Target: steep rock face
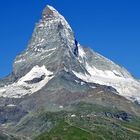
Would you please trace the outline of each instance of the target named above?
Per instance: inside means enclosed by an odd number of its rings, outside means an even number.
[[[74,37],[73,32],[71,28],[66,21],[63,16],[60,15],[55,9],[50,6],[47,6],[44,10],[42,15],[42,19],[37,24],[35,28],[31,39],[29,44],[27,48],[21,55],[17,56],[13,66],[14,68],[13,72],[17,77],[21,77],[22,76],[26,73],[32,68],[36,65],[41,65],[39,66],[45,65],[48,70],[55,72],[59,71],[60,67],[62,67],[62,63],[64,63],[64,59],[71,59],[70,53],[73,51],[75,46],[74,41]]]

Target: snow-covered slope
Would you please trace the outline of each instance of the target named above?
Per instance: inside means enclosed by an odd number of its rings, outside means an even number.
[[[76,76],[84,81],[92,83],[97,83],[103,85],[111,86],[116,89],[119,93],[119,95],[123,96],[130,100],[139,102],[140,104],[140,84],[137,80],[133,78],[129,72],[125,69],[121,67],[109,60],[98,54],[99,53],[92,52],[93,58],[97,61],[92,61],[92,58],[88,59],[88,54],[83,50],[85,49],[81,47],[83,46],[79,46],[79,60],[81,64],[85,67],[86,71],[85,73],[74,71],[73,72]]]
[[[53,72],[48,71],[45,67],[45,66],[40,67],[37,65],[38,66],[34,66],[29,73],[28,73],[24,76],[20,78],[17,82],[14,82],[14,83],[10,85],[6,85],[5,87],[0,88],[0,97],[15,98],[20,98],[24,96],[25,95],[30,95],[38,91],[39,90],[49,82],[49,80],[51,80],[54,76],[53,77]]]

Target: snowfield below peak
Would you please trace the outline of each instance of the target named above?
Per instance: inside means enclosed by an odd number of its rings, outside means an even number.
[[[50,79],[51,80],[54,77],[53,72],[47,70],[45,66],[40,67],[37,65],[38,66],[34,66],[26,75],[22,77],[16,82],[10,85],[4,86],[6,87],[1,87],[0,90],[0,97],[15,98],[21,98],[21,97],[26,95],[30,95],[38,91],[48,83]]]
[[[90,66],[86,61],[85,65],[85,69],[86,69],[88,73],[82,73],[74,71],[73,72],[78,78],[84,81],[92,83],[98,83],[96,84],[111,86],[116,89],[119,93],[119,95],[123,96],[128,99],[134,101],[138,101],[136,102],[140,103],[140,83],[134,79],[130,77],[131,78],[127,78],[123,77],[123,75],[115,70],[114,71],[106,70],[100,70],[95,67],[96,66]]]

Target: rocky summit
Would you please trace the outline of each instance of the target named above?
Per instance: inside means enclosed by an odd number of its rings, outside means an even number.
[[[123,139],[140,140],[140,82],[136,79],[124,68],[118,65],[94,51],[81,45],[76,38],[72,29],[63,16],[51,6],[46,6],[42,13],[42,17],[36,25],[31,38],[27,47],[21,54],[16,57],[13,63],[13,70],[11,74],[5,78],[0,80],[0,140],[96,140],[121,140]]]

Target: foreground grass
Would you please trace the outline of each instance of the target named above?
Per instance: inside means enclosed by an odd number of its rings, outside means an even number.
[[[79,103],[81,104],[76,105],[74,111],[72,112],[64,112],[50,113],[43,116],[47,116],[42,118],[47,118],[45,117],[50,118],[55,122],[55,126],[48,132],[46,132],[38,136],[35,140],[140,140],[140,118],[133,116],[130,121],[125,121],[112,117],[108,117],[104,115],[103,116],[104,112],[109,112],[116,113],[119,111],[115,109],[106,108],[101,106],[92,105],[83,103]],[[72,114],[74,114],[73,118]]]
[[[125,128],[121,126],[119,126],[116,128],[115,129],[108,126],[106,126],[102,124],[92,124],[92,130],[91,128],[89,129],[88,123],[86,123],[87,125],[86,127],[82,126],[78,126],[78,124],[74,124],[62,121],[57,125],[49,132],[44,133],[38,136],[35,140],[140,140],[140,133],[139,135],[137,130],[136,133],[134,129]],[[83,126],[84,124],[86,122],[83,122]]]
[[[74,105],[73,110],[69,111],[49,112],[44,111],[38,112],[35,114],[33,114],[24,120],[18,125],[17,126],[16,132],[18,132],[22,131],[26,136],[30,136],[30,134],[33,134],[33,139],[36,140],[140,140],[140,118],[135,116],[134,117],[132,113],[130,116],[130,119],[126,120],[126,121],[115,117],[110,115],[108,117],[105,112],[109,112],[110,113],[115,114],[122,111],[115,108],[109,108],[97,105],[90,104],[84,103],[79,103],[81,104]]]
[[[85,130],[84,129],[73,126],[65,122],[60,122],[59,125],[58,125],[48,133],[46,133],[42,134],[35,139],[36,140],[95,140],[98,139],[96,140],[100,139],[98,140],[102,139],[101,140],[103,139],[99,136],[94,135],[94,134],[89,131]]]

